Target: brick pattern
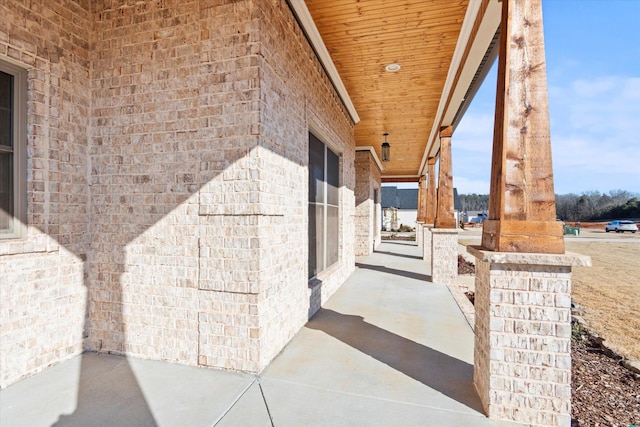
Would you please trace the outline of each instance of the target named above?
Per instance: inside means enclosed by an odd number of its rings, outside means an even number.
[[[4,2],[0,7],[8,25],[0,31],[0,56],[33,68],[29,73],[29,145],[28,149],[29,235],[24,241],[0,242],[2,387],[81,351],[83,335],[85,348],[141,357],[248,371],[260,371],[354,269],[354,126],[285,1],[135,0]],[[341,154],[340,221],[340,262],[323,274],[322,286],[309,287],[307,280],[307,133],[312,123],[333,150]]]
[[[313,114],[343,157],[343,206],[353,206],[352,135],[352,124],[284,2],[166,1],[131,4],[104,1],[93,10],[96,27],[93,92],[93,179],[95,230],[92,275],[91,347],[138,356],[247,371],[260,371],[309,318],[310,297],[306,282],[307,138],[309,115]],[[352,264],[351,241],[343,237],[342,265]],[[345,207],[342,224],[344,230],[352,215]],[[130,294],[146,296],[143,303],[131,302]],[[333,293],[323,284],[323,296]],[[336,273],[346,277],[347,266]]]
[[[215,19],[216,13],[194,1],[125,2],[104,0],[91,5],[94,28],[92,51],[92,98],[93,112],[91,121],[92,217],[93,226],[90,271],[90,322],[88,348],[149,358],[196,364],[198,359],[199,282],[201,246],[209,246],[201,238],[202,225],[199,220],[199,190],[203,183],[224,172],[232,176],[234,171],[225,169],[241,157],[256,139],[241,133],[239,138],[224,139],[224,135],[234,135],[243,124],[224,126],[219,117],[236,115],[238,90],[232,90],[235,80],[246,81],[250,62],[246,55],[231,56],[228,61],[208,61],[209,57],[223,50],[223,46],[214,46],[204,28],[220,28],[219,43],[226,41],[223,21]],[[227,182],[224,190],[233,191],[233,182]],[[210,48],[209,56],[201,55],[206,47]]]
[[[497,264],[477,258],[476,264],[475,305],[476,312],[474,369],[474,382],[488,416],[539,426],[570,426],[571,373],[570,342],[571,331],[570,318],[570,287],[571,267],[564,265],[543,265]]]
[[[256,13],[260,20],[260,51],[264,60],[261,67],[260,151],[268,161],[260,170],[261,177],[267,185],[261,193],[261,203],[270,207],[268,214],[281,215],[277,226],[263,230],[264,256],[260,257],[261,268],[260,335],[260,366],[264,367],[270,361],[317,310],[339,287],[354,270],[354,232],[355,142],[352,123],[338,96],[313,52],[285,1],[261,1],[255,0]],[[308,133],[311,126],[318,137],[340,156],[340,184],[339,263],[320,275],[322,284],[310,287],[307,282],[308,216]]]
[[[427,262],[431,267],[432,261],[432,244],[433,246],[432,237],[432,232],[433,224],[422,224],[422,238],[423,256],[423,260]]]
[[[355,193],[356,204],[355,211],[355,246],[356,256],[368,256],[373,252],[373,248],[379,244],[381,240],[381,219],[380,221],[381,209],[380,201],[381,195],[381,173],[373,158],[372,154],[368,151],[357,151],[355,163],[356,182]],[[378,196],[378,200],[374,201],[374,190],[377,190]]]
[[[432,282],[446,284],[455,282],[457,278],[458,234],[457,229],[437,228],[431,228],[431,245],[432,249],[431,260],[431,268]]]
[[[0,9],[3,24],[0,28],[0,60],[8,61],[28,69],[27,128],[27,236],[22,240],[0,240],[0,387],[5,387],[23,377],[40,371],[53,364],[81,352],[86,302],[85,265],[90,241],[88,135],[90,109],[89,44],[87,29],[91,27],[88,0],[72,0],[64,1],[35,0],[30,2],[1,2]]]
[[[418,247],[424,250],[423,246],[424,242],[423,240],[424,236],[423,232],[424,224],[421,222],[416,222],[415,231],[416,229],[416,243]]]

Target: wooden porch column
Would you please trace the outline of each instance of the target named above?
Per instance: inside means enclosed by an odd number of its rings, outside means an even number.
[[[467,247],[468,251],[476,257],[475,306],[474,384],[487,415],[528,425],[569,427],[571,423],[571,294],[571,271],[573,266],[589,266],[590,258],[574,254],[565,254],[562,224],[556,221],[550,143],[541,0],[502,0],[501,32],[489,210],[489,218],[483,222],[482,247]]]
[[[457,228],[454,212],[454,200],[452,170],[451,145],[451,139],[453,131],[453,126],[441,127],[440,134],[440,152],[439,173],[437,199],[437,208],[435,220],[435,228]]]
[[[427,162],[427,178],[426,185],[427,185],[425,201],[425,215],[424,224],[422,232],[423,254],[423,260],[428,261],[431,266],[432,258],[432,228],[434,224],[437,206],[436,177],[435,171],[436,157],[430,157]]]
[[[436,189],[437,187],[435,171],[436,157],[429,158],[427,163],[428,171],[426,202],[426,207],[425,224],[434,224],[435,220],[437,205],[437,193]]]
[[[417,217],[417,221],[424,223],[426,218],[427,209],[426,184],[426,176],[422,175],[420,178],[418,188],[418,198]]]
[[[563,226],[556,219],[555,202],[551,156],[546,73],[541,4],[540,0],[503,0],[497,93],[493,145],[491,180],[488,220],[483,223],[482,246],[488,250],[506,252],[550,253],[559,254],[564,253]]]
[[[425,182],[426,178],[424,175],[420,177],[418,184],[418,199],[417,210],[416,229],[415,227],[416,235],[416,242],[418,247],[422,248],[424,247],[423,234],[424,222],[426,215],[426,189]]]
[[[451,150],[451,138],[453,131],[452,125],[440,129],[440,157],[436,215],[435,222],[435,227],[431,229],[431,272],[432,282],[447,284],[457,280],[458,262],[458,232],[454,212],[454,207]]]

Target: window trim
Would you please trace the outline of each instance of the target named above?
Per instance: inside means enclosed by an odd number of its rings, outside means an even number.
[[[26,180],[27,170],[26,158],[27,138],[27,69],[1,59],[0,58],[0,71],[13,76],[13,136],[13,202],[14,210],[10,228],[6,230],[0,230],[0,240],[18,239],[26,237],[27,207]]]

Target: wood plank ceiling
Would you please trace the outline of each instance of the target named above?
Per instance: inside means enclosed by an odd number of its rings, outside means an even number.
[[[408,177],[407,181],[416,180],[420,165],[434,121],[469,0],[305,0],[306,5],[362,121],[355,126],[356,146],[373,146],[380,158],[384,132],[389,133],[388,141],[391,145],[391,160],[384,164],[383,177]],[[385,71],[385,65],[397,63],[402,67],[396,72]]]

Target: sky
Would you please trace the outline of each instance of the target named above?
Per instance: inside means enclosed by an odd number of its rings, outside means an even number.
[[[617,191],[618,189],[640,194],[640,0],[543,0],[543,18],[545,42],[555,194]],[[489,187],[497,63],[492,69],[453,135],[452,142],[453,178],[459,194],[489,194]]]

